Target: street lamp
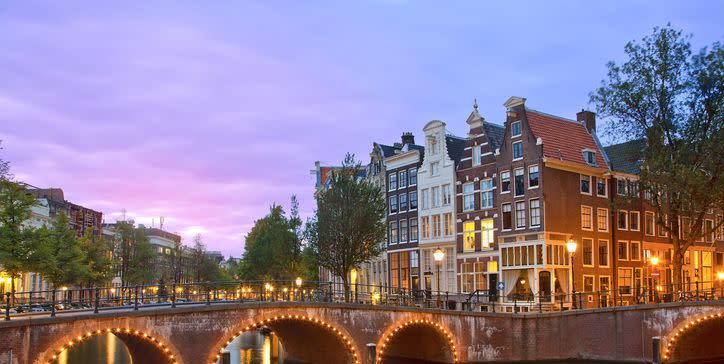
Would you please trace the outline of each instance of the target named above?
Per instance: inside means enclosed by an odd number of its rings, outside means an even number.
[[[437,273],[437,303],[438,309],[440,306],[440,267],[441,263],[445,257],[445,252],[441,249],[439,247],[433,252],[433,256],[436,263]]]
[[[577,305],[575,297],[575,281],[574,268],[573,257],[577,249],[577,244],[572,238],[566,244],[567,251],[569,252],[569,258],[571,266],[571,287],[572,291],[571,295],[572,301],[572,308],[577,310]]]
[[[655,286],[654,299],[657,304],[659,300],[659,293],[657,292],[661,291],[660,287],[657,284],[656,276],[658,276],[657,266],[659,262],[659,261],[658,257],[654,256],[650,258],[650,262],[652,266],[652,281],[654,288]]]
[[[724,297],[724,271],[719,271],[721,272],[717,272],[717,280],[719,281],[720,289],[720,299],[723,299]]]
[[[303,283],[303,281],[301,277],[297,277],[295,281],[295,283],[297,287],[301,287]]]

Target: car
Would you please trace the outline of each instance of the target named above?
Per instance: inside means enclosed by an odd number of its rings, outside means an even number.
[[[41,306],[34,306],[30,308],[30,312],[45,312],[44,308]]]
[[[11,314],[15,314],[19,312],[18,311],[12,307],[7,310],[7,306],[2,306],[1,310],[3,314],[7,311]]]

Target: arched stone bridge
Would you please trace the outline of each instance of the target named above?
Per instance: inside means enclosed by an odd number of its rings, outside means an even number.
[[[112,332],[127,344],[135,364],[153,363],[206,364],[214,363],[222,348],[241,333],[265,326],[277,333],[285,348],[287,359],[305,363],[358,363],[369,364],[384,362],[389,358],[403,358],[433,362],[479,363],[493,361],[561,360],[569,359],[651,362],[653,353],[652,337],[661,337],[662,358],[665,363],[708,358],[724,358],[724,347],[721,342],[724,331],[724,302],[715,302],[638,306],[539,314],[479,313],[351,304],[327,304],[296,302],[200,305],[80,314],[71,314],[48,317],[19,318],[0,323],[0,363],[48,363],[62,350],[100,333]]]

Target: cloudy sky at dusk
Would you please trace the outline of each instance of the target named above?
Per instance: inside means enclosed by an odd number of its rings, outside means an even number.
[[[119,218],[123,209],[138,222],[150,225],[152,217],[165,216],[167,230],[179,232],[188,243],[194,234],[201,233],[209,248],[240,256],[244,238],[256,218],[263,216],[274,201],[288,206],[291,194],[299,196],[303,216],[313,213],[313,177],[309,173],[317,159],[326,164],[338,164],[348,150],[367,160],[373,141],[393,143],[403,131],[412,131],[420,139],[422,126],[431,119],[442,119],[453,134],[466,135],[466,120],[476,96],[481,114],[489,121],[500,123],[504,117],[503,103],[511,94],[526,97],[533,108],[571,118],[588,103],[588,95],[605,75],[605,62],[622,59],[624,43],[650,33],[654,26],[668,23],[694,34],[694,48],[722,40],[723,2],[578,2],[451,2],[398,0],[355,2],[266,1],[262,2],[220,1],[180,2],[176,1],[112,2],[101,8],[96,1],[22,1],[0,2],[0,139],[4,140],[0,158],[9,159],[15,178],[39,187],[62,187],[68,200],[103,212],[107,222]]]

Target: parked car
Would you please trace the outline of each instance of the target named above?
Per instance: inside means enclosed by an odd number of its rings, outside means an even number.
[[[30,307],[30,312],[45,312],[45,310],[42,306],[38,305],[34,305]]]
[[[15,309],[11,307],[10,306],[9,313],[11,314],[15,314],[19,312]],[[2,309],[2,314],[4,314],[6,312],[7,306],[2,306],[1,311]]]

